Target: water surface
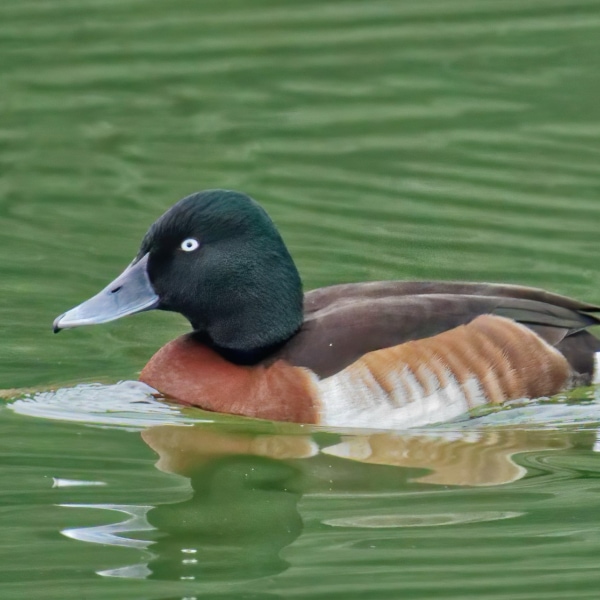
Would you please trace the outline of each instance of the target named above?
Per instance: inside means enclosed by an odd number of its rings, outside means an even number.
[[[596,598],[598,585],[598,391],[582,390],[568,398],[536,403],[421,432],[335,432],[252,422],[177,409],[120,380],[133,380],[153,351],[188,327],[177,315],[149,313],[99,327],[51,335],[53,317],[99,290],[129,263],[148,225],[177,199],[200,188],[223,187],[245,190],[259,200],[275,219],[309,288],[340,282],[395,278],[494,280],[530,284],[600,303],[598,228],[600,213],[600,5],[597,0],[541,0],[533,4],[509,0],[315,1],[294,5],[267,0],[206,2],[139,0],[6,0],[0,4],[0,237],[3,343],[0,349],[0,384],[9,400],[0,406],[1,496],[0,591],[5,598],[367,598]]]

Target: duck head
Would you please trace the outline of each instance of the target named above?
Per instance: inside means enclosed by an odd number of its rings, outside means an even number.
[[[153,309],[178,312],[188,319],[196,333],[222,352],[243,362],[259,358],[291,337],[302,325],[302,286],[298,272],[280,235],[266,212],[251,198],[241,193],[224,190],[211,190],[193,194],[181,200],[158,219],[149,229],[133,262],[113,281],[96,295],[60,316],[54,322],[54,331],[86,325],[104,323],[132,314]]]

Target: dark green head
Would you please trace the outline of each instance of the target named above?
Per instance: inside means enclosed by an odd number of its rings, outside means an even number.
[[[80,325],[105,322],[130,314],[154,308],[178,312],[187,318],[196,332],[232,359],[247,362],[260,358],[293,335],[302,323],[302,287],[298,272],[280,235],[266,212],[251,198],[239,192],[223,190],[210,190],[191,195],[178,202],[155,222],[144,237],[137,257],[125,272],[96,296],[58,318],[54,323],[55,331]]]

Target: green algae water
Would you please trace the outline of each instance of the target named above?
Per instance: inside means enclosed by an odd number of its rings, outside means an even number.
[[[428,430],[396,432],[332,431],[257,422],[178,408],[156,399],[133,380],[153,351],[188,328],[178,315],[150,313],[98,327],[51,334],[53,317],[97,292],[130,262],[147,227],[177,199],[199,189],[221,187],[244,190],[264,205],[280,228],[308,288],[340,282],[400,278],[485,280],[529,284],[600,303],[600,2],[596,0],[467,0],[278,2],[118,0],[4,0],[0,5],[0,311],[3,334],[0,361],[0,497],[0,597],[10,599],[353,599],[597,599],[600,546],[600,391],[586,388],[562,398],[522,404]]]

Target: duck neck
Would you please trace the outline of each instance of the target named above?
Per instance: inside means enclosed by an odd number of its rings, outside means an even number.
[[[294,335],[295,331],[286,339],[267,346],[259,346],[249,349],[243,349],[227,347],[216,343],[205,332],[194,330],[190,335],[195,342],[203,345],[209,347],[230,363],[243,366],[251,366],[266,360],[284,346],[287,342]]]
[[[216,289],[214,298],[207,298],[206,308],[198,319],[190,319],[194,332],[194,337],[208,345],[228,360],[236,364],[255,364],[271,355],[289,340],[300,328],[303,322],[303,299],[302,284],[296,267],[292,264],[283,269],[277,269],[267,277],[262,272],[259,285],[251,273],[236,277],[234,290],[222,290]]]

